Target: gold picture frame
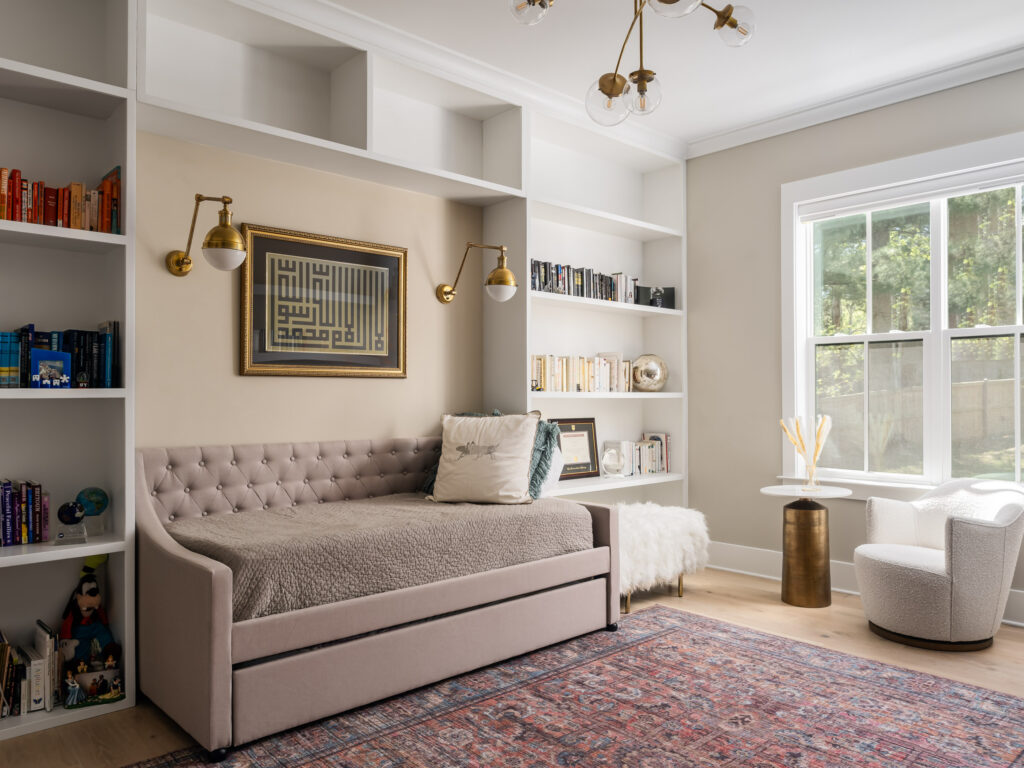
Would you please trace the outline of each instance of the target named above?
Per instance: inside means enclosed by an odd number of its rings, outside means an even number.
[[[241,316],[240,375],[320,376],[406,378],[406,306],[407,252],[405,248],[244,223],[241,228],[247,254],[241,270]]]

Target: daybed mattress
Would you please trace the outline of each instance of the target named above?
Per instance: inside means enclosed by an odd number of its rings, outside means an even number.
[[[525,505],[441,504],[427,501],[422,493],[406,493],[367,499],[322,503],[177,520],[166,525],[167,532],[183,547],[229,565],[233,574],[233,621],[241,621],[472,574],[593,548],[592,517],[581,504],[560,499],[540,499]]]

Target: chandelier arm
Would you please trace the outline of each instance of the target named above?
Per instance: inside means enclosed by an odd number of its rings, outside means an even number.
[[[644,20],[642,14],[639,18],[639,68],[642,72],[644,69],[644,63],[643,59],[644,53]],[[637,0],[634,0],[635,14],[640,12],[637,6]]]
[[[618,76],[619,69],[621,64],[621,60],[626,46],[638,19],[639,19],[643,10],[647,3],[647,0],[641,0],[638,9],[635,13],[631,24],[628,30],[622,45],[620,51],[614,72],[614,76]]]

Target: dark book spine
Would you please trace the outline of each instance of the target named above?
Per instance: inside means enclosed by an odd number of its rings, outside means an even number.
[[[31,508],[29,500],[28,484],[24,481],[20,481],[15,494],[20,511],[23,528],[23,538],[26,543],[31,543],[34,539],[32,524]]]
[[[44,191],[43,216],[43,223],[47,225],[55,226],[57,222],[57,189],[46,187]]]
[[[20,347],[19,354],[20,368],[19,385],[24,388],[29,388],[31,381],[31,349],[33,344],[34,330],[34,324],[29,324],[19,329],[19,343]]]
[[[41,486],[37,483],[32,484],[33,505],[32,509],[33,531],[34,535],[32,539],[33,543],[42,541],[42,491]]]
[[[0,523],[2,523],[2,529],[0,529],[0,546],[10,546],[13,539],[13,517],[11,505],[11,495],[7,483],[4,483],[2,493],[0,496]]]
[[[36,540],[36,535],[35,520],[33,514],[33,489],[31,483],[22,484],[25,502],[25,511],[27,527],[27,543],[34,543]]]

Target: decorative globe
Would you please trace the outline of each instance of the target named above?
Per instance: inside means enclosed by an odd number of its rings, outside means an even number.
[[[57,515],[59,520],[66,525],[76,525],[82,522],[87,512],[81,503],[75,501],[64,503],[59,509]]]
[[[109,497],[106,491],[98,487],[87,487],[78,493],[75,500],[84,510],[85,516],[97,516],[106,510],[109,504]]]
[[[644,354],[634,360],[632,373],[634,390],[641,392],[657,392],[662,390],[667,382],[668,376],[668,369],[664,360],[657,355],[649,354]]]

